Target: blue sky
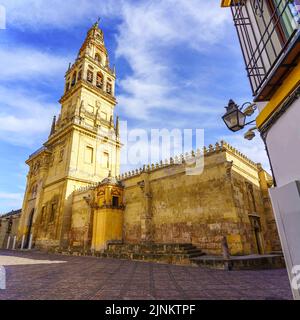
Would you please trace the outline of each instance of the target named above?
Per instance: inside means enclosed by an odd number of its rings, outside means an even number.
[[[29,155],[47,139],[53,114],[58,114],[60,107],[58,101],[64,90],[64,75],[69,63],[74,60],[88,30],[97,17],[101,17],[100,25],[104,32],[105,41],[110,57],[111,66],[115,63],[118,77],[116,89],[118,104],[116,112],[123,120],[127,120],[129,128],[181,128],[205,128],[205,145],[224,139],[239,149],[253,160],[268,165],[260,137],[250,142],[243,139],[242,133],[231,134],[225,127],[221,119],[225,105],[231,97],[239,103],[251,100],[251,93],[235,30],[231,18],[229,10],[220,8],[220,0],[203,1],[197,0],[132,1],[128,0],[67,0],[63,1],[53,0],[48,1],[38,0],[0,0],[6,11],[6,29],[0,31],[0,213],[21,207],[22,199],[25,188],[27,169],[25,162]]]

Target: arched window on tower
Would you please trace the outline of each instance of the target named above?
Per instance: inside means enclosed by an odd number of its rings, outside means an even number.
[[[74,72],[72,77],[71,86],[73,87],[74,86],[76,82],[76,78],[77,74],[78,73]]]
[[[95,59],[96,63],[100,63],[99,64],[101,63],[101,58],[99,54],[97,52],[95,55]]]
[[[97,87],[102,89],[103,87],[103,76],[101,72],[98,72],[97,74],[96,85]]]
[[[67,92],[70,88],[70,83],[68,82],[67,81],[65,91]]]
[[[112,94],[112,87],[111,83],[107,82],[106,88],[106,92],[109,94]]]
[[[87,81],[91,83],[93,82],[93,72],[89,70],[87,72]]]
[[[81,80],[82,76],[82,71],[81,70],[78,72],[77,81]]]

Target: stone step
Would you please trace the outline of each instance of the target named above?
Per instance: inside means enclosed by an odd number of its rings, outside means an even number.
[[[191,258],[202,256],[206,255],[205,254],[203,251],[199,250],[197,252],[191,253],[189,253],[185,254]]]
[[[185,252],[191,250],[190,254],[191,253],[196,252],[192,250],[199,250],[199,249],[191,244],[109,244],[108,247],[109,248],[105,251],[112,252],[127,252],[136,253],[143,252],[150,253],[154,252],[159,253],[180,253]]]
[[[283,255],[278,255],[268,254],[266,255],[258,255],[236,256],[231,256],[229,260],[224,260],[224,258],[220,256],[203,256],[191,258],[191,262],[196,265],[200,267],[216,269],[244,270],[268,269],[285,268],[285,264],[284,260]]]
[[[168,263],[183,264],[191,264],[190,259],[201,256],[205,254],[198,248],[190,243],[185,243],[159,244],[155,243],[145,244],[113,244],[109,244],[107,250],[103,253],[98,254],[99,256],[104,257],[123,259],[127,259],[147,261],[151,261]]]
[[[126,250],[135,250],[139,249],[148,250],[158,249],[165,250],[171,250],[169,249],[176,250],[180,250],[184,249],[195,248],[192,244],[109,244],[109,248],[114,249],[119,249],[126,248]]]
[[[185,253],[190,254],[199,253],[199,254],[204,252],[201,252],[203,251],[195,247],[194,249],[190,249],[184,250]]]
[[[103,252],[105,253],[100,253],[96,255],[98,256],[108,258],[126,259],[142,261],[149,261],[165,263],[180,264],[190,264],[191,255],[181,254],[170,254],[148,253],[119,253]]]

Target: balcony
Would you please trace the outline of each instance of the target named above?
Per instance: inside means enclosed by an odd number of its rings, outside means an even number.
[[[300,16],[300,4],[299,0],[294,1],[286,0],[231,0],[231,9],[234,22],[238,35],[245,62],[247,72],[250,82],[255,101],[265,101],[270,99],[277,88],[281,85],[283,80],[295,66],[300,56],[300,34],[299,30]]]

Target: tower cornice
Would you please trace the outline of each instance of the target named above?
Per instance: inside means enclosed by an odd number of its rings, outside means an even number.
[[[103,135],[99,134],[99,132],[97,128],[89,128],[83,125],[72,122],[70,122],[67,126],[62,129],[54,134],[44,143],[44,147],[49,147],[49,146],[54,144],[62,138],[66,136],[67,134],[73,130],[77,130],[93,138],[99,138],[104,137]],[[121,147],[122,145],[120,141],[108,137],[107,140],[108,143],[119,146]]]

